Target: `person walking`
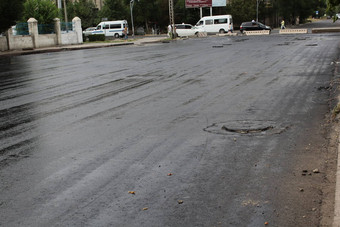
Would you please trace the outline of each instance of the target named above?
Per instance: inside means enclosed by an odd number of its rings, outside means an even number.
[[[282,18],[281,25],[281,29],[285,29],[285,22]]]

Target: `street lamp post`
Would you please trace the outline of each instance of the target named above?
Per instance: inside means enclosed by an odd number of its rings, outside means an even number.
[[[61,0],[57,0],[58,9],[61,9],[62,7],[62,5]]]

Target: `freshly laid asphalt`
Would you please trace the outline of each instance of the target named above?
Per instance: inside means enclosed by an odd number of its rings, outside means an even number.
[[[149,43],[160,42],[166,38],[165,36],[160,36],[162,37],[148,37],[140,39],[138,39],[132,42],[126,41],[128,42],[103,44],[98,43],[94,44],[88,44],[76,45],[59,47],[47,48],[43,48],[34,50],[16,51],[9,51],[0,53],[0,56],[7,56],[24,55],[37,53],[52,52],[70,50],[87,49],[105,47],[123,45],[140,45]],[[273,87],[277,89],[282,89],[277,85],[276,80],[280,80],[282,84],[283,83],[287,83],[287,89],[291,86],[295,86],[295,84],[289,84],[293,81],[296,81],[296,83],[306,83],[307,86],[309,84],[308,80],[306,80],[302,74],[303,71],[306,70],[303,65],[303,63],[307,63],[303,59],[298,56],[295,58],[301,63],[297,66],[302,68],[298,70],[301,71],[301,74],[296,74],[294,80],[290,81],[287,79],[282,79],[276,78],[275,80],[267,81],[268,83],[266,84],[270,87]],[[188,121],[195,125],[196,124],[195,119],[199,119],[194,115],[188,115],[189,113],[186,114],[185,111],[187,111],[184,107],[176,106],[176,110],[180,110],[184,112],[183,113],[176,113],[176,111],[172,113],[175,116],[170,115],[170,117],[175,117],[179,114],[184,114],[172,120],[176,123],[177,122],[184,121],[182,122]],[[67,204],[66,200],[65,202],[60,199],[67,198],[68,193],[72,194],[77,191],[78,187],[81,188],[87,186],[81,184],[85,184],[89,183],[85,181],[84,182],[78,179],[79,180],[79,184],[75,185],[71,188],[72,187],[68,188],[71,190],[59,191],[63,193],[65,193],[60,196],[53,199],[58,203],[55,203],[60,205],[63,204]],[[195,87],[193,86],[201,87],[199,88],[204,89],[203,85],[210,85],[211,81],[207,80],[208,79],[203,76],[205,75],[200,75],[201,79],[199,80],[190,79],[190,78],[187,80],[183,80],[183,82],[189,84],[189,85]],[[236,85],[239,87],[230,87],[230,88],[235,90],[242,85],[242,86],[246,86],[246,84],[255,84],[259,85],[259,81],[263,80],[264,81],[265,81],[269,78],[265,77],[261,77],[258,75],[253,75],[255,76],[251,77]],[[157,182],[149,181],[148,183],[154,186],[150,188],[147,184],[142,181],[145,177],[141,176],[141,179],[136,179],[137,182],[139,182],[140,186],[139,190],[144,193],[152,193],[147,191],[150,189],[157,189]],[[172,136],[174,137],[178,137],[173,130],[174,129],[168,128],[164,128],[164,132],[163,130],[164,135],[155,135],[157,134],[151,136],[144,141],[146,145],[155,141],[157,137],[162,138],[166,141],[168,140],[165,136],[167,132],[168,131],[169,131],[173,132]],[[202,164],[204,168],[209,169],[208,167],[212,165],[214,160],[213,157],[206,153],[202,153],[200,157],[201,164]],[[195,162],[187,160],[176,160],[176,157],[173,157],[169,163],[164,161],[164,163],[163,163],[158,166],[158,165],[154,168],[159,169],[164,166],[166,167],[174,165],[175,162],[186,163],[193,165],[195,164]],[[225,157],[217,148],[223,144],[224,142],[220,141],[217,136],[214,142],[215,144],[211,143],[209,149],[210,147],[211,152],[215,152],[215,155],[219,155],[221,158]],[[126,153],[130,152],[132,148],[128,147],[128,145],[124,143],[121,143],[121,150],[126,149],[125,153],[120,153],[121,159],[121,161],[126,162],[133,162],[133,160],[131,159],[126,159]],[[190,105],[190,103],[194,103],[198,100],[202,99],[203,96],[200,96],[200,94],[197,94],[197,97],[194,97],[190,99],[189,94],[193,93],[193,89],[191,92],[183,94],[183,98],[184,97],[188,98],[186,105]],[[122,113],[117,112],[117,116],[106,116],[107,120],[112,120],[111,117],[115,117],[115,121],[123,121],[121,116],[125,115],[125,117],[129,117],[129,115],[133,116],[133,112],[128,114],[121,112]],[[114,206],[116,204],[106,204],[106,201],[102,198],[98,198],[101,197],[104,193],[108,197],[113,196],[109,194],[105,190],[101,191],[102,195],[101,194],[97,194],[98,197],[96,202],[106,205]],[[152,170],[147,168],[149,167],[145,166],[142,166],[146,163],[136,163],[131,167],[130,171],[138,170],[139,169],[151,171]],[[100,168],[105,168],[102,170],[109,169],[113,171],[115,170],[113,168],[108,165],[104,165],[93,171],[91,166],[85,167],[84,167],[86,171],[91,171],[96,172],[94,171],[102,172]],[[340,226],[340,221],[337,214],[339,214],[340,213],[339,209],[338,202],[336,204],[336,206],[334,224],[332,224],[336,227]],[[41,194],[37,194],[35,198],[34,199],[33,204],[39,204],[40,200],[43,200],[47,198],[41,196],[45,196],[48,197],[48,194],[42,194],[45,192],[41,192]],[[248,200],[243,200],[244,206],[252,206],[252,205],[256,206],[260,205],[257,201],[254,201],[247,197]],[[258,174],[262,173],[261,169],[262,167],[264,168],[263,164],[265,164],[260,162],[256,164],[261,168],[252,168],[253,172],[249,173],[255,176],[256,175],[258,170]],[[196,188],[190,188],[193,190],[193,194],[188,193],[186,198],[184,198],[184,203],[185,205],[187,199],[189,201],[191,200],[190,196],[195,197],[194,191],[196,193],[202,193],[201,191]],[[217,89],[218,89],[222,92],[226,92],[228,91],[221,89],[224,88],[229,88],[228,85],[224,84],[223,82],[223,78],[218,78],[222,84],[221,83],[221,87],[217,86],[213,87]],[[147,163],[153,163],[153,159],[156,159],[161,157],[156,157],[156,154],[150,154],[150,156],[148,156],[144,157]],[[248,94],[247,95],[246,91],[242,92],[238,90],[239,94],[244,97],[248,97],[250,100],[255,98],[255,94],[250,93]],[[83,201],[79,201],[79,202],[89,206],[88,208],[84,207],[79,208],[83,211],[89,210],[93,208],[92,206],[92,202],[87,200],[88,204]],[[110,213],[110,207],[105,207],[107,208],[103,209],[104,213],[100,213],[104,219],[104,220],[108,218]],[[161,111],[162,110],[158,107],[163,103],[156,102],[154,99],[154,103],[149,104],[149,106],[153,108],[154,108],[156,112],[157,110]],[[129,126],[137,128],[135,129],[138,130],[145,130],[146,128],[142,129],[143,127],[141,126],[147,126],[147,122],[143,123],[144,122],[140,122],[141,125],[136,125],[132,124]],[[202,102],[202,104],[207,105],[213,105],[217,108],[222,108],[217,105],[223,105],[228,103],[228,99],[223,102],[217,103],[216,104],[210,103],[211,104]],[[195,201],[199,206],[196,208],[204,210],[204,207],[210,205],[207,203],[200,203],[199,201]],[[263,110],[257,109],[256,109],[250,105],[248,109],[249,113],[261,112]],[[234,155],[234,159],[239,159],[243,157],[247,158],[251,157],[244,154],[239,154],[235,153]],[[90,178],[90,180],[95,181],[101,182],[100,175],[96,176],[99,178],[92,177],[89,173],[89,175],[84,176]],[[301,101],[302,107],[301,112],[305,111],[309,108],[311,108],[307,105],[308,104]],[[243,77],[247,77],[247,73],[241,74],[238,76],[234,78],[236,82],[235,83]],[[170,97],[161,97],[162,92],[158,94],[161,96],[159,97],[171,102],[176,102]],[[268,97],[268,93],[259,93],[263,95],[265,99],[274,103],[272,99]],[[170,143],[166,143],[162,144],[158,144],[162,149],[167,149],[167,146],[172,144]],[[63,174],[62,172],[55,173],[55,176],[61,178],[58,180],[62,181]],[[72,172],[74,171],[71,169],[73,168],[77,169],[81,166],[72,165],[72,168],[64,169],[66,172],[66,170]],[[287,45],[287,47],[293,43],[290,39],[286,39],[291,43],[287,44],[286,42],[278,43],[281,45]],[[320,83],[321,81],[316,80],[317,76],[318,75],[314,75],[312,71],[309,72],[312,74],[311,78]],[[102,159],[106,157],[96,157],[98,158],[97,163],[101,162],[106,163],[104,159]],[[52,171],[53,167],[57,166],[57,161],[56,161],[51,164],[55,164],[55,166],[50,167],[46,167],[48,171]],[[263,153],[263,156],[270,156],[276,154],[273,152]],[[228,173],[223,173],[226,175],[222,175],[221,173],[215,173],[219,176],[217,177],[216,175],[216,180],[219,177],[224,176],[222,177],[228,176]],[[74,213],[74,217],[80,219],[78,220],[83,220],[81,216],[81,214],[78,214]],[[332,51],[329,44],[327,42],[327,46],[326,44],[321,44],[319,45],[324,45],[324,47],[329,49],[329,51]],[[130,75],[128,76],[132,79],[142,79],[135,75]],[[91,156],[95,156],[89,150],[88,154],[86,153],[84,154],[88,156],[89,160]],[[179,145],[178,150],[184,149],[186,145],[183,141],[183,143],[180,147]],[[195,180],[191,180],[193,181],[188,183],[186,182],[180,182],[190,187],[189,183],[194,184]],[[184,92],[181,88],[180,86],[176,87],[172,87],[175,89],[179,91],[180,92]],[[312,48],[308,48],[311,49],[305,52],[306,53],[314,53],[316,52]],[[136,103],[138,108],[142,108],[139,102],[143,101],[142,100],[140,101],[136,100],[135,103]],[[159,78],[154,75],[152,76],[156,78],[150,78],[156,83]],[[182,180],[186,179],[186,175],[185,174],[175,173],[184,178]],[[46,182],[48,183],[49,181],[54,182],[54,178],[47,178]],[[181,210],[171,210],[171,212],[175,212],[180,216],[182,215],[178,212]],[[317,102],[322,101],[317,98],[316,100],[311,100],[310,104],[311,104],[316,101]],[[249,139],[254,141],[254,146],[257,146],[262,147],[258,144],[257,144],[256,140],[251,139]],[[176,154],[176,151],[175,151],[168,154],[164,153],[164,155],[171,155],[169,156]],[[267,91],[273,94],[277,92],[275,89],[273,90],[269,90]],[[233,112],[232,110],[228,109],[227,108],[226,113],[232,114]],[[196,144],[197,146],[195,150],[201,150],[200,144]],[[82,160],[76,161],[74,162],[81,164],[82,162],[80,161],[89,161],[86,159]],[[64,222],[67,223],[76,223],[69,220],[65,216],[65,220],[70,222]],[[73,196],[83,200],[86,197],[81,197],[77,195]],[[250,56],[248,60],[252,61],[256,61],[256,58],[252,58]],[[242,142],[244,138],[240,137],[241,138],[237,138],[238,142]],[[61,162],[64,161],[69,162],[69,160],[63,160],[63,158],[62,158],[57,159]],[[153,145],[157,147],[150,147],[151,150],[151,148],[156,150],[158,145],[156,142],[156,144]],[[112,188],[112,185],[104,185],[105,188]],[[152,132],[154,127],[151,127],[146,129]],[[125,212],[129,213],[131,218],[132,218],[131,211],[127,210]],[[151,201],[156,198],[150,197],[150,201],[143,201],[146,202],[151,202]],[[299,46],[301,52],[302,51],[301,47],[296,44],[292,44],[294,45],[298,48]],[[193,140],[188,142],[193,143],[193,144],[198,141]],[[288,62],[292,59],[284,59],[284,61]],[[174,59],[169,58],[171,59],[167,59],[174,63]],[[301,95],[300,93],[296,92],[297,99],[299,95]],[[106,156],[111,158],[108,153],[104,153]],[[5,206],[7,204],[0,204],[0,209],[2,207],[1,206]],[[171,76],[171,73],[166,81],[170,80]],[[171,93],[170,92],[170,88],[168,91],[169,96],[173,94]],[[279,110],[281,110],[285,109],[283,107],[277,106],[277,108],[283,108]],[[109,132],[109,128],[103,127],[103,128]],[[280,167],[276,169],[273,169],[278,172],[279,172]],[[235,196],[239,198],[243,198],[240,196],[238,196],[236,192]],[[201,189],[206,186],[208,188],[210,187],[207,185],[203,185]],[[222,44],[218,44],[220,45],[216,45],[216,47],[221,47]],[[164,122],[160,121],[159,120],[159,124],[164,124]],[[164,199],[163,202],[168,202],[168,199]],[[44,212],[46,216],[51,215],[53,214],[49,214]],[[257,39],[254,40],[255,43],[259,43]],[[315,60],[314,64],[316,65],[319,63]],[[288,109],[288,103],[279,105],[287,105],[286,109],[287,107]],[[178,166],[179,169],[184,168],[183,166]],[[196,175],[195,175],[196,180],[200,177]],[[339,186],[337,186],[337,192],[340,192],[339,191]],[[173,191],[170,191],[170,194],[175,192],[174,188]],[[264,207],[268,205],[265,204],[260,204]],[[198,72],[195,68],[194,72],[199,73],[199,69]],[[148,93],[150,91],[145,90],[144,93]],[[189,130],[181,129],[187,132],[191,131]],[[69,130],[65,132],[73,132],[75,131]],[[151,180],[156,178],[150,178],[153,176],[148,176]],[[124,178],[121,178],[121,181],[125,182]],[[338,196],[336,199],[336,201],[340,201]],[[115,163],[114,164],[118,165],[122,165],[125,163],[121,164]],[[210,94],[214,92],[209,93],[209,91],[206,91],[207,94]],[[149,99],[147,98],[147,94],[144,94],[146,99]],[[259,102],[263,102],[261,101],[255,99],[255,101]],[[57,151],[57,145],[53,144],[55,147]],[[53,202],[53,200],[46,200],[48,203],[49,201]],[[66,182],[71,185],[73,183],[71,182]],[[274,70],[268,72],[272,73],[276,70]],[[98,103],[96,105],[100,106],[102,104]],[[145,115],[144,118],[140,118],[143,119],[148,118]],[[126,198],[127,202],[131,198]],[[160,215],[161,214],[156,211],[156,214]],[[95,218],[100,218],[100,216],[95,216]],[[144,219],[145,222],[148,223],[148,220]],[[158,86],[163,86],[165,85],[158,84]],[[245,104],[241,104],[246,107],[247,103]],[[59,187],[61,188],[62,186],[55,185],[57,186],[55,187]],[[290,47],[291,52],[293,48],[294,47]],[[288,91],[287,91],[286,95],[289,96]],[[210,135],[210,139],[215,137],[211,136]],[[30,174],[32,173],[28,173],[29,177],[31,177]],[[205,179],[210,182],[211,180],[209,179]],[[156,190],[156,194],[161,192],[157,191]],[[217,110],[215,114],[219,114]],[[195,114],[199,115],[199,111]],[[62,126],[59,130],[63,130]],[[239,145],[231,145],[236,147]],[[223,186],[227,188],[227,184]],[[129,209],[133,209],[132,205]],[[31,219],[31,223],[35,223]],[[203,112],[206,109],[202,108]],[[98,122],[99,124],[103,124],[99,121]],[[205,172],[202,172],[202,178],[204,173]],[[21,191],[19,190],[22,190],[17,188],[16,190]],[[21,199],[26,200],[26,197]],[[262,73],[261,69],[257,69],[255,70],[260,70]],[[178,80],[182,80],[181,78],[178,78]],[[67,154],[65,154],[65,156],[70,156]],[[52,189],[46,188],[50,191]],[[287,69],[280,69],[283,70],[289,70]],[[137,196],[139,192],[140,191],[137,191]],[[192,210],[191,213],[195,214]],[[242,40],[238,40],[242,42],[244,41]],[[163,67],[167,67],[165,64]],[[231,81],[232,84],[235,81]],[[134,94],[128,94],[131,96]],[[312,97],[308,97],[309,100]],[[115,103],[118,100],[114,100]],[[183,106],[186,103],[182,103]],[[50,108],[54,108],[52,106],[52,104]],[[77,115],[73,117],[77,118]],[[190,127],[193,129],[196,127]],[[45,128],[41,128],[42,131]],[[59,132],[53,132],[57,134]],[[45,136],[49,138],[49,135]],[[134,139],[137,141],[138,139],[139,138]],[[208,148],[204,148],[205,151]],[[229,159],[225,161],[229,162]],[[198,170],[197,173],[201,173]],[[159,207],[163,207],[160,204]],[[80,207],[74,207],[76,209]],[[216,212],[220,212],[218,209]],[[181,222],[177,222],[178,225]],[[176,104],[181,104],[179,103],[173,103]],[[95,118],[99,116],[99,115],[95,117],[92,118]],[[194,153],[194,150],[191,152],[192,153]],[[306,39],[308,42],[308,37]],[[312,58],[308,60],[313,60]],[[210,113],[211,115],[215,113]],[[221,176],[220,176],[217,174],[221,174]],[[32,180],[38,180],[36,179],[32,178],[34,179]],[[47,186],[43,184],[42,186]],[[128,208],[127,206],[123,208]],[[323,61],[327,61],[325,60],[320,60]],[[216,92],[215,96],[218,93]],[[236,201],[231,201],[234,202],[238,202]],[[136,226],[138,225],[135,222]],[[183,44],[183,48],[185,47]],[[273,48],[277,48],[279,47],[275,47]],[[123,98],[125,97],[121,97],[119,98]],[[168,113],[164,113],[162,114],[166,114]],[[217,197],[220,195],[216,195]],[[211,199],[215,199],[217,198],[213,198]],[[258,220],[254,220],[252,221],[256,221]],[[33,79],[36,80],[37,78]],[[150,88],[148,89],[151,89],[151,85]],[[232,103],[230,100],[229,102]],[[39,116],[39,113],[38,115],[35,116]],[[144,136],[139,135],[142,137]],[[237,142],[235,141],[232,143]],[[294,72],[293,69],[292,72]],[[112,85],[114,85],[113,82]],[[257,89],[256,86],[255,89]],[[160,87],[159,90],[161,90]],[[36,110],[39,111],[39,109]],[[194,131],[191,132],[194,133]],[[138,135],[137,132],[136,135]],[[288,150],[285,151],[288,152]],[[76,160],[75,157],[74,160]],[[275,161],[275,159],[272,160]],[[212,187],[211,190],[213,190]],[[96,221],[96,219],[93,220]],[[268,61],[269,63],[269,58]],[[339,173],[338,176],[339,178]],[[68,215],[67,213],[66,216]],[[1,221],[0,224],[1,226]],[[235,136],[234,139],[235,140]]]

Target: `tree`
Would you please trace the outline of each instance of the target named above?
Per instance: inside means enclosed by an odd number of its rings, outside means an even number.
[[[23,18],[22,16],[23,21],[27,21],[28,19],[32,17],[38,20],[39,24],[51,24],[56,17],[58,17],[59,13],[57,6],[50,0],[27,0],[24,4]]]
[[[97,25],[100,21],[99,17],[98,16],[98,11],[95,5],[92,0],[80,0],[73,3],[71,2],[67,4],[67,6],[68,16],[71,18],[78,17],[81,19],[82,23],[82,27],[83,29]]]
[[[340,5],[340,0],[328,0],[328,3],[333,6],[337,6]]]
[[[129,9],[127,5],[125,4],[124,4],[123,0],[105,0],[104,3],[104,5],[102,9],[99,13],[99,16],[102,18],[107,18],[110,20],[118,20],[125,19],[129,18]]]
[[[0,27],[0,33],[4,32],[5,31],[13,25],[15,25],[17,20],[20,19],[23,7],[23,0],[0,0],[0,22],[1,20]]]
[[[299,22],[304,22],[307,18],[313,14],[313,12],[317,9],[318,1],[320,0],[279,0],[279,14],[284,17],[287,21],[290,21],[293,25],[298,17],[301,21]]]
[[[175,23],[183,23],[196,24],[200,18],[199,17],[200,13],[198,8],[193,8],[189,9],[185,8],[185,0],[178,0],[174,7],[175,15]],[[168,17],[167,19],[169,20]]]
[[[256,18],[256,7],[257,1],[255,0],[232,0],[230,4],[228,4],[227,8],[227,12],[233,16],[233,20],[235,25],[240,25],[242,22],[247,21],[255,20]]]
[[[334,14],[339,12],[340,10],[340,0],[327,0],[327,8],[326,12],[330,15],[334,15]],[[338,19],[337,17],[334,17],[335,20],[334,21]]]

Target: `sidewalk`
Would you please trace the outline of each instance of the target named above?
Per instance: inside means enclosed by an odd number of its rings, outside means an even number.
[[[111,43],[86,43],[75,45],[60,46],[54,47],[39,48],[35,49],[23,50],[13,50],[0,52],[0,57],[16,56],[23,55],[36,54],[40,53],[55,52],[66,51],[70,50],[91,49],[96,48],[111,47],[115,46],[134,45],[141,45],[151,43],[155,43],[160,42],[168,37],[164,36],[158,36],[156,37],[148,37],[138,38],[132,41],[113,42]]]

